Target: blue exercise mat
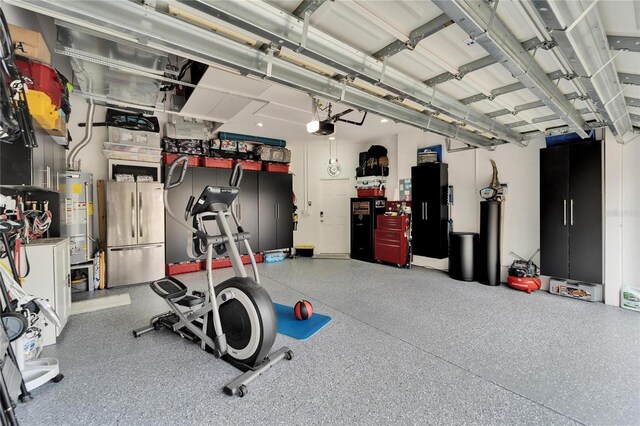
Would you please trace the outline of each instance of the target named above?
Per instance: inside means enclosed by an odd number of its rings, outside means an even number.
[[[331,321],[331,317],[314,312],[310,318],[306,320],[299,320],[294,317],[294,308],[290,306],[274,303],[275,310],[277,315],[278,323],[278,332],[285,335],[301,340],[306,340]]]

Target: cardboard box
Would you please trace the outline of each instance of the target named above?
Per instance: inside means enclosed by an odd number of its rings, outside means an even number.
[[[15,54],[37,60],[50,65],[51,59],[51,54],[41,34],[15,25],[9,24],[10,35],[15,48]]]
[[[45,129],[48,134],[52,136],[58,136],[66,138],[67,136],[67,126],[63,117],[60,113],[59,115],[55,122],[55,127],[51,129]]]

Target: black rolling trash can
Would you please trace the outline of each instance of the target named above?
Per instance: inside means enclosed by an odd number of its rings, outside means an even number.
[[[474,281],[474,272],[475,252],[478,241],[479,234],[470,232],[453,232],[449,234],[450,242],[449,265],[449,274],[451,278],[463,281]]]

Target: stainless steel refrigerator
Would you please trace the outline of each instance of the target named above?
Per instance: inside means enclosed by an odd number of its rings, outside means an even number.
[[[92,258],[95,247],[95,243],[93,239],[93,212],[94,208],[93,201],[93,177],[91,173],[72,171],[67,171],[65,182],[65,220],[61,221],[61,235],[70,237],[70,263],[73,265],[87,262]]]
[[[109,287],[147,282],[163,277],[165,270],[165,250],[164,246],[165,220],[163,201],[163,185],[157,182],[147,183],[107,182],[107,191],[106,195],[107,207],[107,283]]]

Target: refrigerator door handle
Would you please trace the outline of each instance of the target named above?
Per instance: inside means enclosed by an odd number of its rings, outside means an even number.
[[[85,193],[85,210],[86,222],[85,226],[86,238],[86,258],[88,262],[91,258],[90,241],[90,226],[89,203],[89,183],[85,181],[84,185]]]
[[[563,225],[567,226],[567,201],[565,198],[563,201],[563,212],[564,210],[563,219]]]
[[[138,197],[139,208],[138,209],[138,221],[139,235],[142,239],[143,235],[142,214],[143,210],[142,193],[143,192],[139,192]]]
[[[149,249],[161,247],[164,245],[162,244],[152,244],[154,245],[149,245],[139,246],[139,245],[128,247],[112,248],[107,249],[114,252],[121,251],[137,250],[142,249]]]
[[[573,215],[574,209],[574,201],[572,198],[570,201],[570,225],[573,226],[574,224],[574,213]]]
[[[131,237],[135,237],[135,211],[136,213],[135,204],[135,197],[133,192],[131,192]]]

